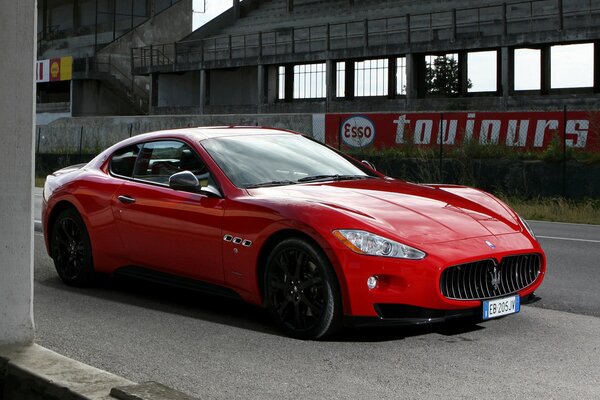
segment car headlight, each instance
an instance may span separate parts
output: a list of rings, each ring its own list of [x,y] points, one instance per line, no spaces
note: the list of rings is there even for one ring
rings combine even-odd
[[[535,239],[537,240],[535,234],[532,229],[529,225],[522,217],[518,216],[521,223],[526,229],[531,236]]]
[[[333,233],[341,242],[354,252],[361,254],[405,259],[418,260],[423,259],[427,254],[414,248],[398,242],[361,230],[335,230]]]

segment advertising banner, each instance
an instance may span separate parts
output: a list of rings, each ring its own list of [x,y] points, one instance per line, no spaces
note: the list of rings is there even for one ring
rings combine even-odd
[[[467,141],[475,142],[484,145],[496,145],[510,147],[516,150],[540,151],[545,149],[555,140],[565,141],[567,147],[588,151],[600,151],[600,111],[570,111],[566,113],[559,112],[463,112],[441,113],[382,113],[360,114],[325,114],[324,133],[325,142],[335,147],[350,149],[398,147],[407,144],[422,146],[458,146]]]
[[[70,55],[66,57],[64,57],[42,60],[37,60],[35,69],[36,73],[35,80],[36,78],[36,83],[56,81],[66,81],[72,79],[72,69],[73,59]]]

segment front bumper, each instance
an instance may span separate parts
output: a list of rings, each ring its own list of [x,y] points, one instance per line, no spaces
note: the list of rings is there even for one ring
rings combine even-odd
[[[478,307],[465,309],[451,310],[432,309],[400,304],[391,304],[375,304],[374,307],[378,315],[369,317],[361,316],[346,316],[344,319],[344,325],[350,327],[392,326],[400,326],[423,325],[442,323],[454,320],[468,320],[474,322],[479,322],[483,321],[482,314],[482,306]],[[533,293],[525,296],[521,296],[521,305],[530,304],[541,300]]]
[[[504,297],[511,294],[517,294],[524,298],[534,292],[541,283],[545,274],[546,264],[543,251],[537,242],[520,233],[468,239],[420,247],[429,254],[423,260],[406,260],[360,255],[344,249],[335,249],[339,268],[343,271],[339,276],[343,279],[344,315],[351,317],[373,317],[380,320],[402,320],[409,324],[433,322],[462,317],[477,316],[481,310],[482,300],[459,300],[443,296],[440,284],[442,273],[449,267],[489,259],[496,260],[499,265],[503,258],[516,255],[536,254],[540,257],[539,274],[532,284],[523,288],[498,297]],[[372,289],[367,288],[367,280],[372,276],[377,276],[379,283],[378,288]],[[494,250],[486,245],[486,241],[495,243]]]

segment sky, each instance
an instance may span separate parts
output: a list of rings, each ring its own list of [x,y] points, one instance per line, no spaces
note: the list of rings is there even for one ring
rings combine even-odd
[[[232,7],[233,1],[231,0],[193,0],[193,30],[194,30],[201,26],[227,9]]]
[[[551,53],[551,88],[588,87],[593,86],[593,43],[567,46],[553,46]],[[478,52],[469,54],[468,77],[472,83],[471,92],[490,91],[496,90],[496,71],[497,65],[493,52]],[[538,90],[540,81],[540,51],[533,49],[520,49],[515,52],[515,90]],[[193,29],[196,29],[232,6],[234,0],[193,0]]]

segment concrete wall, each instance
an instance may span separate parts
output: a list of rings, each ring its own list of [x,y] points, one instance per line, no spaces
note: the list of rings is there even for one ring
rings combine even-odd
[[[44,126],[38,126],[36,133],[36,149],[41,153],[75,154],[82,153],[96,153],[113,144],[132,135],[158,130],[202,126],[244,125],[249,126],[265,126],[295,130],[307,134],[312,135],[313,114],[266,114],[260,115],[252,114],[240,115],[186,115],[176,116],[86,117],[66,118],[58,120]]]
[[[2,55],[0,61],[0,106],[0,165],[2,172],[0,176],[0,218],[2,229],[0,233],[0,263],[2,271],[0,282],[0,344],[13,343],[26,343],[32,341],[34,336],[33,317],[33,135],[35,87],[33,82],[35,53],[34,41],[36,8],[34,2],[17,2],[10,0],[0,0],[0,42],[2,42]]]
[[[211,70],[210,75],[209,105],[242,105],[257,104],[258,89],[257,80],[257,67],[244,67],[231,70]]]
[[[200,71],[192,71],[180,74],[160,74],[158,82],[158,107],[167,105],[176,106],[192,106],[199,105],[200,99]]]
[[[98,115],[133,114],[132,106],[126,98],[116,90],[112,90],[106,83],[98,80],[74,80],[72,83],[72,98],[77,100],[72,102],[72,115],[80,116],[91,115]]]

